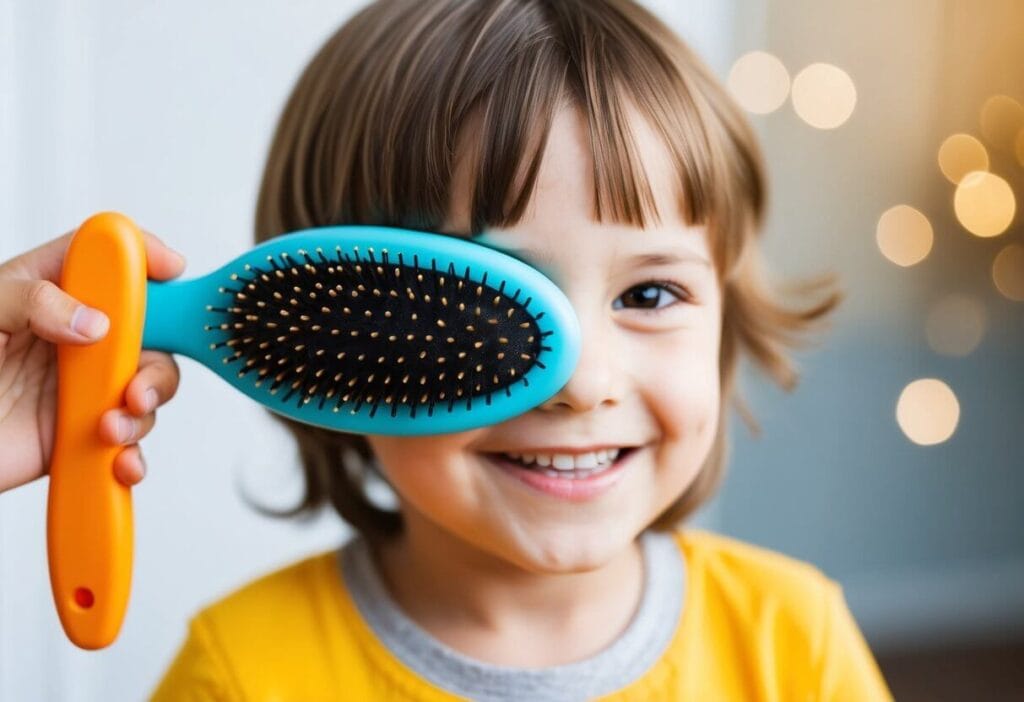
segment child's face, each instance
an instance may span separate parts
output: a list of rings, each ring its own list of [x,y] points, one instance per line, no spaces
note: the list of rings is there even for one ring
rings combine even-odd
[[[471,431],[428,437],[368,436],[382,471],[397,491],[408,530],[417,530],[416,540],[444,548],[467,545],[531,572],[568,572],[598,567],[620,552],[689,486],[708,454],[717,428],[720,398],[718,361],[721,317],[720,293],[704,227],[686,227],[678,197],[678,179],[659,139],[637,115],[632,128],[662,221],[645,229],[593,220],[593,182],[586,126],[578,112],[566,108],[553,123],[533,199],[525,217],[515,227],[487,232],[481,240],[535,263],[556,282],[573,304],[582,329],[581,355],[573,376],[562,390],[538,408],[500,424]],[[530,447],[607,445],[643,447],[628,458],[615,485],[588,501],[570,501],[535,490],[481,454],[500,450],[527,453]],[[468,232],[468,174],[460,167],[448,232]],[[634,255],[658,253],[703,259],[655,265],[629,263]],[[672,293],[676,285],[690,291],[691,299]],[[665,289],[649,281],[672,281]]]

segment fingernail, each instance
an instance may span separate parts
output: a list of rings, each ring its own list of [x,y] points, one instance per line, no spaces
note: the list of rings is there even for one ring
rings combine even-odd
[[[147,464],[145,459],[140,452],[139,456],[140,474],[140,479],[145,477],[147,470]]]
[[[153,388],[149,388],[145,394],[145,404],[147,412],[151,412],[157,407],[158,397],[157,391]]]
[[[103,312],[80,304],[73,314],[71,322],[71,329],[81,336],[91,339],[99,339],[105,335],[109,326],[109,320]]]
[[[184,266],[188,263],[184,255],[172,249],[171,250],[171,251],[174,255],[180,259],[182,266]]]
[[[134,420],[128,417],[122,416],[118,422],[118,439],[120,443],[124,443],[130,439],[134,432]]]

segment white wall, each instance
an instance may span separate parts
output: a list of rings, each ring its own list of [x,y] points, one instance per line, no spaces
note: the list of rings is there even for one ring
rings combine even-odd
[[[0,261],[72,229],[94,211],[119,209],[187,255],[186,278],[201,275],[251,247],[251,224],[259,175],[273,126],[290,86],[314,50],[360,3],[322,0],[299,2],[141,2],[129,0],[0,1]],[[136,543],[133,596],[117,643],[99,652],[81,652],[63,637],[50,595],[45,552],[45,480],[0,496],[0,700],[136,700],[146,696],[179,646],[188,619],[199,607],[266,570],[340,542],[348,532],[331,516],[306,526],[261,518],[240,500],[240,485],[268,503],[283,505],[298,494],[296,458],[288,438],[258,406],[190,359],[179,359],[183,379],[176,399],[159,413],[157,427],[142,443],[150,474],[134,492]],[[730,63],[730,2],[709,3],[660,1],[647,3],[673,22],[719,72]]]

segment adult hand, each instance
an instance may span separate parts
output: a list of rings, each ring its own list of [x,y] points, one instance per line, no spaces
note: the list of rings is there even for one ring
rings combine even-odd
[[[57,343],[88,345],[106,336],[110,321],[102,312],[86,307],[58,287],[64,257],[74,233],[67,234],[0,264],[0,492],[29,482],[44,475],[51,461],[56,423]],[[149,433],[155,424],[155,409],[170,400],[176,393],[180,377],[177,363],[169,353],[142,350],[138,369],[125,391],[125,406],[105,412],[97,428],[102,441],[127,447],[116,456],[113,471],[118,480],[130,487],[142,479],[146,467],[137,442]],[[185,260],[149,232],[144,232],[148,278],[166,280],[179,276],[185,269]]]

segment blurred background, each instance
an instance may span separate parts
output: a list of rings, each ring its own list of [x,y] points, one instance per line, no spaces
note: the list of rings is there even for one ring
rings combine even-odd
[[[732,53],[716,67],[761,133],[774,189],[764,243],[774,269],[789,279],[828,269],[839,273],[847,298],[822,345],[801,354],[802,382],[789,396],[749,372],[744,377],[754,411],[763,422],[760,440],[736,425],[731,475],[708,514],[721,531],[807,559],[838,580],[898,700],[1024,699],[1024,306],[1024,240],[1019,202],[1024,194],[1024,3],[1017,1],[905,0],[899,2],[738,1],[735,6]]]
[[[761,137],[772,182],[764,248],[778,283],[835,271],[847,296],[829,332],[797,356],[802,377],[796,392],[787,395],[744,365],[739,384],[763,430],[754,437],[733,412],[730,468],[722,491],[692,522],[814,563],[839,583],[898,700],[1024,699],[1024,239],[1017,203],[1024,195],[1024,4],[1017,0],[863,0],[821,3],[810,0],[649,0],[644,2],[689,41],[743,105]],[[54,238],[101,209],[120,209],[189,257],[188,277],[204,274],[251,246],[252,215],[262,164],[276,119],[294,79],[324,39],[363,2],[323,1],[238,3],[6,0],[0,8],[0,261]],[[181,644],[188,618],[206,604],[262,573],[343,541],[349,530],[330,514],[303,524],[262,518],[243,502],[243,494],[275,507],[292,503],[300,493],[295,448],[260,407],[187,358],[180,358],[182,386],[143,445],[149,466],[148,478],[135,490],[136,550],[132,598],[120,638],[107,650],[85,653],[65,641],[51,601],[45,554],[45,480],[0,496],[0,700],[134,700],[146,697]]]

